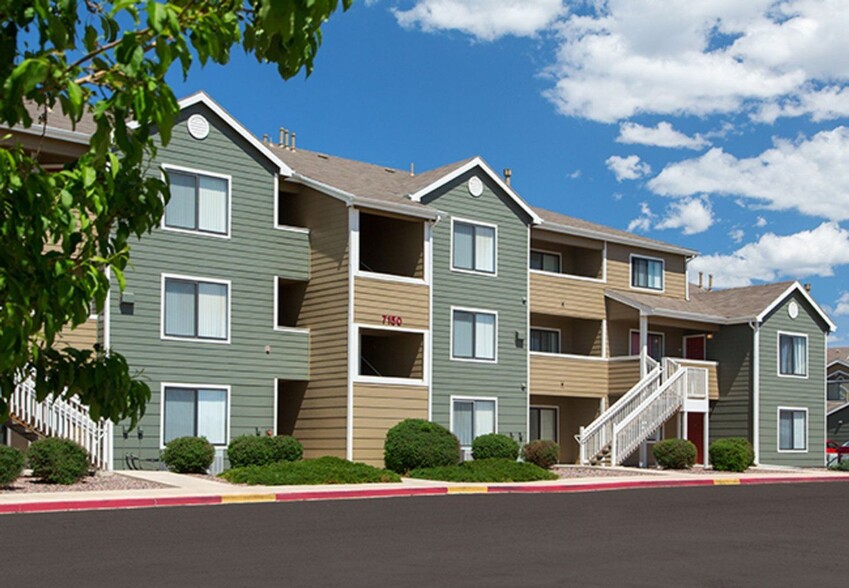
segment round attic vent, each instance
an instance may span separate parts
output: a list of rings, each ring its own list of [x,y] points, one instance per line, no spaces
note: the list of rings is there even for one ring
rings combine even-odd
[[[206,138],[209,134],[209,124],[206,118],[198,113],[190,116],[187,122],[188,133],[195,139],[202,140]]]
[[[795,301],[791,301],[788,307],[788,313],[791,319],[796,319],[799,314],[799,306]]]
[[[481,196],[483,192],[483,184],[481,180],[476,176],[474,176],[468,180],[468,188],[469,192],[473,197],[477,198]]]

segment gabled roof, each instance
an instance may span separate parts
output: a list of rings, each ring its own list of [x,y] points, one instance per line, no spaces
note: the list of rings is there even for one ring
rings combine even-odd
[[[836,364],[845,365],[843,366],[849,367],[849,347],[830,347],[827,351],[827,365],[830,366]]]

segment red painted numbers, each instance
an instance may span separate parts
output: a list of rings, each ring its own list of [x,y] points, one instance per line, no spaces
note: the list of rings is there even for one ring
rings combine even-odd
[[[387,315],[382,315],[383,323],[385,325],[400,327],[403,323],[402,317],[395,315]]]

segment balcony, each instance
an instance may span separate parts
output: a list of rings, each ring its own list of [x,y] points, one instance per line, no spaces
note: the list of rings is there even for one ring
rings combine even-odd
[[[608,395],[608,365],[606,360],[600,357],[530,352],[530,394],[569,397],[603,398]]]
[[[414,329],[429,329],[429,309],[430,305],[429,286],[423,283],[415,283],[387,281],[375,276],[360,275],[355,277],[355,302],[354,319],[356,323]]]
[[[601,282],[584,280],[561,274],[542,272],[531,270],[530,275],[530,311],[535,313],[600,320],[605,318],[605,301],[604,292],[605,284]]]
[[[388,277],[392,277],[410,280],[424,281],[425,251],[425,233],[424,222],[417,220],[408,220],[359,211],[359,264],[358,271]]]

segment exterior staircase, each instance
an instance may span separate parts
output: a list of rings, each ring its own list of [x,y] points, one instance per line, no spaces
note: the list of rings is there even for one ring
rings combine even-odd
[[[30,441],[45,437],[58,437],[72,440],[87,450],[92,465],[99,469],[112,470],[111,444],[112,423],[105,420],[94,421],[90,416],[88,408],[75,399],[51,399],[37,401],[34,382],[27,378],[16,387],[9,400],[9,418],[3,425]]]
[[[623,463],[640,445],[670,418],[684,407],[687,400],[707,401],[707,371],[703,368],[681,366],[674,359],[665,358],[661,364],[647,356],[642,359],[648,364],[649,372],[623,396],[586,427],[581,428],[576,438],[580,448],[580,464],[611,466]]]

